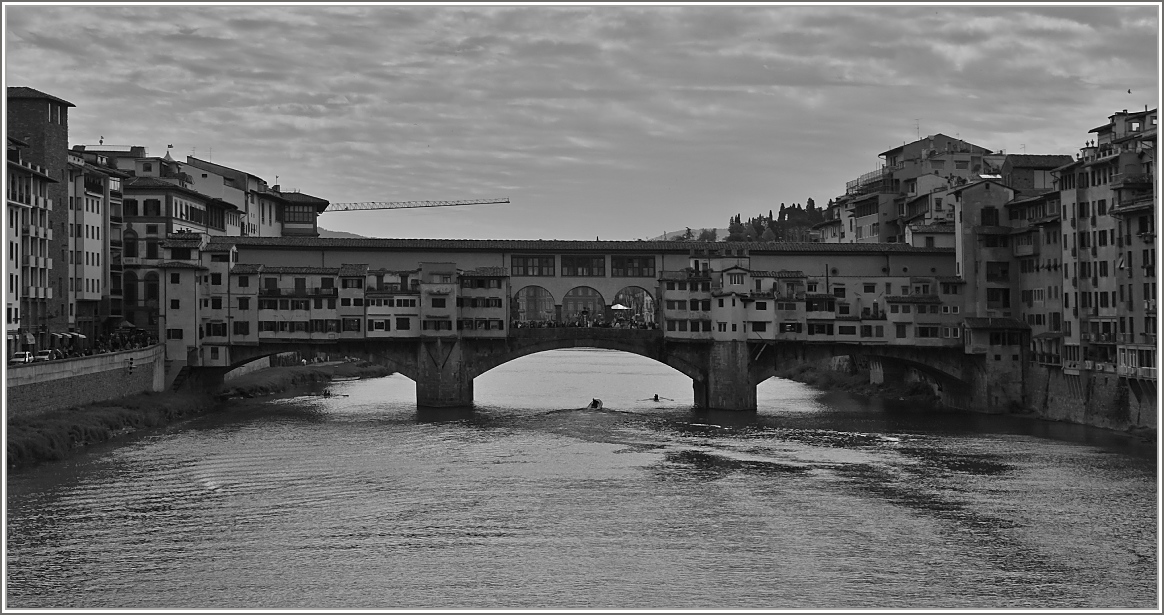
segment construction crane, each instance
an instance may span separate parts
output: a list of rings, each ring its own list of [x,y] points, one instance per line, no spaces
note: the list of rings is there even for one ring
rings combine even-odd
[[[475,199],[463,200],[429,201],[365,202],[337,203],[329,204],[326,209],[327,212],[365,210],[413,208],[458,206],[465,205],[511,203],[507,197],[498,199]]]

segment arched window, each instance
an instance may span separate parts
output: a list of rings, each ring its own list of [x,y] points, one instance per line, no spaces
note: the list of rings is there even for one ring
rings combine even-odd
[[[124,235],[124,257],[131,258],[138,258],[138,251],[137,234],[132,231],[127,231]]]
[[[136,306],[138,302],[139,292],[137,275],[135,271],[129,270],[124,272],[123,281],[123,297],[124,305],[128,307]]]

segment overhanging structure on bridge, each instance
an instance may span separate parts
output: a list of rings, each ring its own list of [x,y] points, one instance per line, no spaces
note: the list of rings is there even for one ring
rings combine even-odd
[[[895,362],[894,354],[914,352],[916,367],[933,365],[932,356],[987,355],[969,348],[963,338],[961,296],[954,272],[954,250],[890,244],[798,244],[681,242],[501,241],[200,237],[194,250],[188,237],[172,237],[172,243],[190,251],[158,264],[167,281],[160,326],[171,359],[192,366],[226,368],[262,355],[285,351],[366,356],[386,363],[417,382],[418,404],[440,406],[472,404],[472,378],[501,363],[540,350],[581,345],[624,350],[662,361],[693,378],[696,404],[717,409],[755,409],[755,383],[782,361],[807,360],[845,349]],[[1023,345],[998,353],[1007,358],[978,370],[1000,380],[1021,378]],[[981,377],[935,371],[972,389]]]

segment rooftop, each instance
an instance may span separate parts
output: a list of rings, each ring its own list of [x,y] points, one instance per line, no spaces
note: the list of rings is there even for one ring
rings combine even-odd
[[[57,97],[26,86],[9,86],[7,89],[7,98],[12,99],[48,99],[65,105],[69,107],[76,107],[73,103]]]
[[[587,251],[672,254],[689,254],[692,249],[710,249],[728,247],[734,249],[744,249],[753,254],[822,254],[845,253],[868,254],[953,254],[954,248],[916,247],[900,243],[833,244],[806,242],[692,242],[670,241],[600,241],[578,240],[487,240],[296,237],[234,237],[216,236],[211,238],[212,244],[231,244],[243,247],[282,249],[417,250],[535,252]]]

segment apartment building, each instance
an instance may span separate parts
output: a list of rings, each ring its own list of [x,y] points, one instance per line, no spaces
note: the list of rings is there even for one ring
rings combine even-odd
[[[29,212],[30,231],[35,228],[38,234],[26,233],[28,251],[21,268],[21,279],[29,283],[24,289],[28,293],[20,315],[22,328],[33,334],[35,340],[28,343],[39,349],[50,348],[61,335],[68,332],[67,295],[68,264],[67,259],[67,189],[68,110],[75,104],[29,87],[11,87],[7,89],[7,135],[27,145],[21,149],[21,160],[36,166],[40,173],[52,180],[45,187],[43,208],[34,208],[36,221]]]
[[[122,323],[123,228],[124,224],[121,182],[130,175],[114,168],[107,158],[99,154],[68,151],[68,207],[67,258],[68,270],[67,293],[69,332],[78,339],[92,338]]]
[[[1155,159],[1157,111],[1146,109],[1141,112],[1122,111],[1109,116],[1107,123],[1088,131],[1097,135],[1079,153],[1075,160],[1055,170],[1062,204],[1064,277],[1070,284],[1065,289],[1064,308],[1069,310],[1063,349],[1063,370],[1070,375],[1103,372],[1117,373],[1140,387],[1156,379],[1157,318],[1156,241]]]
[[[49,187],[59,182],[49,175],[45,167],[27,160],[22,156],[29,144],[9,136],[7,142],[6,184],[7,188],[5,236],[7,277],[5,285],[6,325],[6,357],[18,351],[33,351],[48,347],[53,337],[47,325],[53,290],[51,283],[54,266],[51,249],[54,236],[51,220],[54,207]]]

